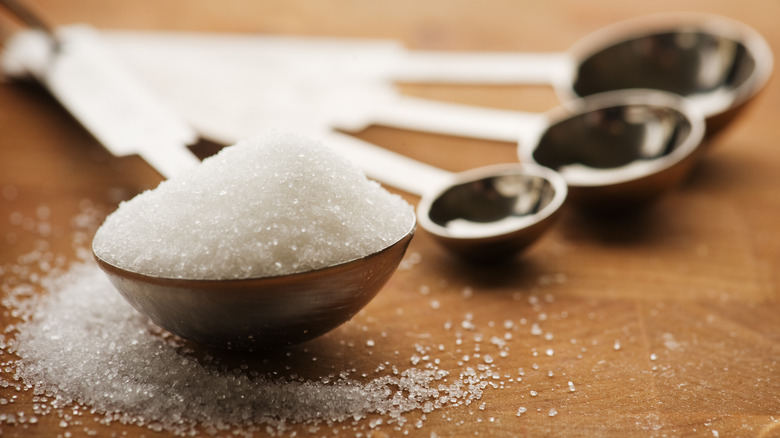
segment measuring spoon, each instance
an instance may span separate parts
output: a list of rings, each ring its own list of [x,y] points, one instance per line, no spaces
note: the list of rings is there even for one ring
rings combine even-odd
[[[712,136],[734,118],[738,113],[766,84],[771,74],[773,62],[772,52],[765,39],[754,29],[734,19],[703,13],[668,13],[635,18],[611,25],[586,37],[563,53],[483,53],[407,52],[394,76],[397,80],[414,82],[495,83],[513,84],[522,83],[552,84],[562,101],[611,90],[631,88],[650,88],[668,91],[690,98],[707,119],[707,136]]]
[[[325,135],[329,143],[351,159],[369,176],[382,182],[421,197],[417,210],[418,223],[446,248],[458,256],[471,261],[491,261],[509,257],[524,249],[536,240],[551,226],[566,198],[568,190],[565,182],[557,172],[543,166],[515,163],[486,166],[459,173],[451,173],[417,161],[347,135],[332,132]]]
[[[518,142],[518,153],[521,162],[539,164],[559,171],[569,185],[572,202],[588,205],[633,205],[653,198],[675,186],[685,177],[699,155],[705,131],[703,117],[697,107],[688,100],[674,94],[655,90],[619,90],[576,99],[545,113],[524,113],[414,99],[406,97],[400,98],[395,105],[380,106],[371,116],[377,123],[423,131]]]

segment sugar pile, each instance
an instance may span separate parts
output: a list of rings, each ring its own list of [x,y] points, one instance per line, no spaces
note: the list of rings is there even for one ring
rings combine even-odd
[[[362,418],[371,413],[381,413],[397,418],[404,412],[421,408],[425,402],[434,403],[442,394],[432,386],[448,374],[441,371],[409,369],[400,374],[380,377],[362,384],[343,375],[327,383],[320,381],[286,381],[248,372],[224,372],[180,351],[181,347],[176,340],[159,332],[116,293],[101,271],[92,263],[74,265],[66,273],[44,280],[43,286],[51,293],[35,303],[25,323],[21,324],[14,340],[9,343],[13,352],[22,358],[17,371],[18,377],[34,386],[35,394],[49,398],[49,407],[36,414],[45,415],[47,409],[80,404],[102,414],[106,420],[145,425],[179,434],[190,434],[199,428],[212,432],[238,426],[247,432],[266,424],[283,431],[286,423],[336,422]]]
[[[183,436],[246,436],[267,435],[306,436],[437,435],[437,425],[448,424],[447,430],[482,430],[487,424],[513,429],[513,421],[525,422],[531,416],[566,415],[566,399],[579,397],[581,382],[565,373],[557,359],[568,355],[558,342],[553,356],[531,346],[554,343],[548,323],[567,319],[567,313],[547,314],[543,307],[554,300],[550,294],[541,299],[516,292],[510,299],[519,306],[518,319],[495,322],[467,304],[477,296],[469,286],[453,297],[442,285],[417,284],[415,289],[426,299],[456,304],[462,299],[468,311],[460,316],[442,305],[420,310],[399,301],[395,315],[406,315],[408,332],[385,332],[385,321],[359,315],[330,337],[343,349],[326,363],[305,348],[292,350],[298,361],[270,360],[267,366],[241,359],[239,364],[191,350],[186,343],[151,324],[120,297],[83,247],[101,219],[94,211],[73,221],[74,243],[79,262],[66,266],[67,258],[51,253],[44,239],[36,250],[18,258],[17,264],[0,267],[5,279],[0,289],[0,311],[11,322],[0,335],[0,434],[7,425],[11,434],[39,431],[54,424],[63,436],[101,436],[97,428],[119,424],[133,425]],[[412,313],[417,311],[443,327],[440,333],[418,332]],[[511,390],[512,406],[492,402],[489,391]],[[421,262],[420,254],[411,252],[402,264],[407,272]],[[518,353],[520,363],[530,363],[527,369],[513,367],[505,360]],[[394,353],[372,360],[380,348]],[[121,428],[111,429],[110,436],[126,434]],[[307,378],[296,374],[310,367]]]
[[[387,426],[407,434],[410,428],[421,429],[426,414],[447,406],[463,406],[479,400],[487,386],[496,387],[493,360],[487,353],[483,362],[464,366],[454,374],[438,365],[439,359],[432,358],[432,348],[416,344],[410,368],[402,370],[388,363],[380,364],[372,376],[365,373],[352,377],[356,369],[336,371],[315,380],[282,377],[275,373],[261,373],[246,367],[227,368],[214,358],[198,358],[178,339],[158,329],[136,311],[117,293],[94,262],[87,260],[64,270],[56,270],[40,279],[40,284],[22,284],[6,289],[2,305],[22,321],[0,334],[0,358],[9,353],[19,359],[0,360],[0,366],[14,377],[10,380],[0,379],[0,395],[5,387],[33,393],[32,412],[0,413],[0,422],[25,427],[37,424],[43,416],[58,415],[64,432],[82,427],[89,434],[95,431],[84,423],[137,425],[182,436],[209,435],[227,436],[246,435],[259,431],[275,435],[295,432],[297,426],[306,425],[310,433],[322,433],[325,425],[335,434],[338,426],[367,431]],[[413,411],[421,412],[411,426],[406,415]],[[0,405],[14,405],[14,397],[0,399]],[[33,291],[38,287],[45,289],[44,295]],[[479,357],[478,344],[473,355]]]
[[[412,209],[402,198],[386,191],[345,158],[318,141],[288,133],[274,132],[250,141],[242,141],[205,160],[190,172],[163,182],[157,187],[121,204],[97,232],[93,244],[95,253],[112,264],[141,273],[169,277],[207,279],[266,277],[310,270],[348,261],[379,251],[403,237],[412,227]]]

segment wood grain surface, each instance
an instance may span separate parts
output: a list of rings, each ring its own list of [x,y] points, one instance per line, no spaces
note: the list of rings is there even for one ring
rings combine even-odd
[[[557,225],[525,254],[501,266],[468,266],[454,259],[420,229],[409,248],[405,262],[379,295],[353,320],[325,336],[259,363],[261,370],[315,378],[344,368],[371,375],[379,363],[408,368],[417,349],[430,349],[440,368],[458,373],[467,354],[475,367],[491,354],[497,384],[471,405],[445,407],[428,414],[411,411],[406,428],[368,427],[368,420],[320,429],[315,436],[637,436],[780,437],[780,84],[777,72],[767,88],[739,119],[717,138],[685,183],[646,211],[631,217],[594,217],[568,209]],[[500,0],[295,1],[95,0],[30,0],[56,24],[86,22],[105,29],[155,29],[397,39],[413,49],[559,51],[598,28],[625,18],[663,11],[702,11],[725,15],[749,24],[763,34],[780,60],[780,2],[773,0],[550,1],[546,2]],[[85,209],[96,212],[96,223],[79,225],[91,229],[121,201],[158,184],[162,178],[138,157],[113,158],[38,85],[6,81],[0,83],[0,263],[4,292],[25,279],[8,267],[20,264],[22,256],[38,249],[57,254],[67,263],[75,262],[91,238],[72,222]],[[512,144],[431,135],[374,126],[354,135],[451,171],[517,159]],[[538,86],[399,85],[406,94],[519,110],[542,111],[559,103],[551,88]],[[169,436],[140,426],[102,425],[86,414],[76,426],[64,428],[54,413],[33,423],[0,424],[0,436]],[[0,413],[29,412],[34,401],[32,392],[0,387]],[[7,308],[0,308],[0,329],[18,322]],[[6,34],[18,24],[6,16],[0,21]],[[3,365],[0,378],[13,382],[13,370]],[[305,426],[294,426],[285,433],[312,434]],[[4,352],[0,361],[11,362],[14,355]],[[413,424],[424,415],[422,427]]]

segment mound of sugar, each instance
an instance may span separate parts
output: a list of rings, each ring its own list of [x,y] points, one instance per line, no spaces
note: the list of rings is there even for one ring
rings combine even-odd
[[[120,205],[98,230],[93,241],[93,250],[99,257],[116,266],[141,273],[166,277],[200,279],[228,279],[275,276],[316,269],[362,257],[385,248],[405,235],[413,225],[413,209],[400,197],[388,192],[376,183],[367,179],[361,170],[323,143],[294,134],[274,132],[250,141],[242,141],[205,160],[190,172],[163,182],[154,190],[147,191]]]

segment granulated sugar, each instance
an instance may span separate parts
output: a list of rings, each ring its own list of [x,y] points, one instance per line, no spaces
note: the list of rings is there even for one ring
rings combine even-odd
[[[406,358],[396,349],[397,362],[382,361],[372,372],[357,370],[347,363],[313,379],[256,370],[252,365],[225,365],[218,359],[189,350],[185,343],[158,328],[138,313],[116,292],[95,263],[88,258],[66,269],[53,271],[36,282],[22,283],[4,289],[3,306],[21,322],[7,329],[0,345],[1,366],[9,380],[0,379],[0,396],[10,388],[33,394],[32,412],[8,409],[14,414],[0,414],[0,423],[32,428],[45,416],[58,415],[62,431],[85,430],[90,422],[132,424],[182,435],[248,436],[257,431],[275,435],[300,434],[302,424],[311,435],[324,436],[365,434],[376,429],[403,435],[424,427],[428,417],[441,409],[443,419],[464,424],[465,419],[495,422],[490,405],[482,401],[485,391],[513,388],[515,394],[535,394],[542,372],[535,377],[521,371],[528,381],[500,371],[501,359],[509,356],[511,334],[519,335],[521,324],[479,322],[472,312],[460,316],[470,327],[464,332],[454,329],[447,332],[458,341],[422,333]],[[385,332],[378,336],[369,336],[365,346],[389,341]],[[447,366],[453,354],[470,358]],[[351,345],[357,355],[366,353],[361,343]],[[13,406],[15,397],[4,396],[5,403]],[[365,334],[367,325],[355,329]],[[458,346],[449,351],[444,344]],[[278,370],[289,369],[279,363]],[[557,385],[565,388],[566,380]]]
[[[417,312],[423,311],[427,318],[440,318],[441,333],[392,331],[374,315],[358,316],[336,332],[327,335],[333,344],[313,345],[329,355],[324,358],[302,346],[281,353],[284,357],[265,359],[213,356],[159,329],[138,313],[115,291],[84,248],[91,233],[80,228],[95,229],[101,218],[72,220],[78,262],[65,266],[67,258],[50,253],[44,239],[33,253],[20,257],[15,265],[0,266],[5,275],[0,312],[18,322],[6,327],[0,338],[0,428],[16,434],[57,425],[63,436],[100,435],[95,428],[101,425],[129,424],[185,436],[249,436],[254,435],[319,436],[420,435],[435,436],[443,424],[446,430],[489,424],[511,429],[516,426],[507,421],[527,422],[530,416],[549,418],[551,410],[566,416],[565,397],[580,397],[579,383],[557,365],[558,347],[554,357],[542,354],[550,340],[527,332],[533,315],[543,331],[552,328],[547,324],[567,318],[563,313],[544,313],[546,300],[518,301],[519,318],[494,321],[479,309],[454,310],[459,301],[468,302],[477,296],[461,297],[462,286],[414,284],[409,295],[439,300],[441,308],[434,312],[408,305],[404,316],[413,327]],[[507,417],[499,415],[503,408],[490,393],[504,390],[513,404]],[[410,268],[422,261],[419,253],[409,253]],[[108,436],[120,436],[123,428],[111,428]],[[530,364],[528,369],[511,366],[509,361]]]
[[[110,263],[136,272],[168,277],[207,279],[266,277],[316,269],[352,260],[381,250],[403,237],[410,229],[411,208],[401,197],[389,193],[376,183],[367,179],[359,168],[320,142],[293,134],[276,132],[226,148],[189,172],[173,178],[121,205],[97,232],[93,244],[94,252]]]
[[[413,410],[431,410],[447,404],[468,402],[482,395],[478,385],[468,392],[462,387],[478,383],[481,375],[471,370],[467,379],[444,386],[437,384],[450,373],[436,369],[412,368],[360,382],[349,378],[349,372],[341,372],[335,378],[317,381],[287,380],[240,370],[227,370],[183,352],[179,342],[153,326],[121,298],[94,263],[84,262],[42,281],[42,285],[49,293],[39,298],[31,298],[21,289],[15,290],[4,304],[24,311],[18,313],[24,321],[16,327],[16,336],[1,346],[21,358],[16,363],[16,377],[24,384],[2,381],[2,385],[31,389],[48,402],[35,404],[34,418],[68,406],[79,406],[99,416],[104,424],[116,421],[187,435],[199,430],[213,433],[227,429],[249,432],[270,427],[278,433],[293,424],[317,424],[359,420],[373,413],[388,416],[384,423],[404,425],[403,414]],[[63,428],[73,422],[63,420]]]

